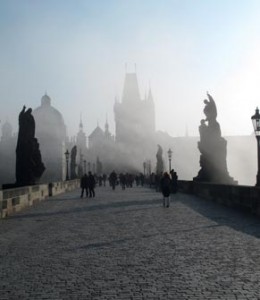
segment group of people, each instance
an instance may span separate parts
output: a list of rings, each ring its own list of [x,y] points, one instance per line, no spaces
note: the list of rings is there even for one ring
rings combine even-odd
[[[171,193],[175,193],[177,192],[178,184],[178,177],[176,172],[172,169],[170,172],[170,174],[166,172],[161,176],[160,183],[160,189],[162,193],[163,197],[163,206],[165,207],[169,207],[170,205],[170,195]]]
[[[87,172],[89,173],[87,175],[86,173],[82,176],[80,184],[81,188],[81,199],[84,195],[84,191],[87,198],[88,197],[95,197],[95,186],[96,182],[95,178],[91,172]]]
[[[178,177],[176,172],[172,169],[169,174],[166,172],[159,175],[155,175],[154,179],[156,191],[160,191],[163,196],[163,207],[170,207],[170,193],[176,193],[178,188]],[[120,173],[119,175],[113,170],[108,177],[109,183],[113,190],[115,190],[116,186],[119,185],[121,186],[122,190],[124,190],[128,187],[132,188],[135,181],[137,187],[138,185],[144,186],[145,179],[144,175],[140,173],[139,175],[134,175],[127,173]],[[96,177],[89,171],[88,174],[84,174],[81,179],[81,198],[83,197],[85,192],[86,197],[95,197],[95,186],[98,181],[101,187],[103,182],[104,187],[106,184],[107,176],[105,175],[100,176]],[[150,187],[152,186],[153,174],[151,174],[149,180],[150,178]]]
[[[129,187],[132,188],[135,181],[137,187],[138,186],[140,185],[143,186],[144,184],[144,175],[140,173],[139,175],[135,175],[128,173],[120,173],[119,175],[113,170],[109,176],[109,183],[113,190],[115,190],[116,186],[119,185],[121,186],[122,190],[124,190]]]

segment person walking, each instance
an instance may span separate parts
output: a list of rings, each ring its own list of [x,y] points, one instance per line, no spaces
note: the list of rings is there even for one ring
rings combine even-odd
[[[89,197],[92,198],[90,197],[95,197],[95,186],[96,182],[94,177],[90,171],[88,172],[89,176],[88,175],[89,179]]]
[[[115,171],[113,170],[109,177],[110,185],[112,186],[112,190],[115,190],[115,188],[117,181],[117,175]]]
[[[81,186],[81,198],[82,198],[84,194],[84,190],[85,190],[86,196],[87,198],[88,194],[88,187],[89,189],[88,181],[88,177],[86,173],[81,177],[80,188]]]
[[[175,193],[173,194],[177,193],[178,189],[178,176],[176,172],[175,172],[173,168],[170,173],[171,173],[172,189],[172,193]]]
[[[163,197],[163,206],[169,207],[170,205],[170,196],[171,184],[171,180],[169,174],[166,172],[165,172],[162,177],[160,183],[161,190]]]

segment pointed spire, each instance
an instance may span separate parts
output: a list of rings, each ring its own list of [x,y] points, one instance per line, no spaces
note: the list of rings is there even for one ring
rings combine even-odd
[[[145,92],[144,100],[147,100],[147,89]]]
[[[83,130],[82,115],[82,113],[80,113],[80,122],[79,126],[80,130]]]
[[[132,104],[141,101],[140,96],[139,88],[138,84],[137,77],[136,73],[126,73],[125,78],[123,90],[122,99],[122,103],[127,103]]]
[[[153,102],[153,98],[151,90],[150,81],[149,83],[149,87],[148,96],[147,100],[151,102]]]
[[[189,137],[188,127],[186,123],[185,130],[185,137]]]
[[[106,119],[105,128],[105,132],[108,133],[109,131],[109,126],[107,117],[107,113],[106,115]]]

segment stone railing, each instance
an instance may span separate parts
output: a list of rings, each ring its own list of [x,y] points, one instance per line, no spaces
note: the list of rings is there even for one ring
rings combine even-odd
[[[228,185],[218,184],[204,183],[189,181],[183,181],[181,180],[178,183],[180,193],[181,192],[192,194],[208,200],[216,201],[217,202],[230,207],[234,207],[252,212],[252,213],[260,216],[260,188],[251,186]]]
[[[19,211],[26,207],[30,206],[43,200],[47,197],[53,196],[73,190],[79,187],[81,181],[77,179],[76,180],[57,182],[47,184],[43,184],[18,188],[8,189],[0,191],[0,218],[4,218],[11,214]]]

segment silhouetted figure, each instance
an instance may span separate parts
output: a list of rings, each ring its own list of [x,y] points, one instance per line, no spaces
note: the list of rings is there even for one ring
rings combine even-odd
[[[171,180],[169,174],[166,172],[165,172],[162,177],[160,181],[161,189],[163,197],[163,206],[169,207],[170,203],[170,198],[171,184]]]
[[[102,171],[103,167],[101,162],[98,156],[97,155],[96,164],[96,173],[99,175],[103,174],[102,173]]]
[[[88,194],[89,184],[89,179],[86,173],[81,177],[81,179],[80,186],[82,190],[81,191],[81,198],[82,198],[84,194],[84,190],[87,198]]]
[[[98,177],[99,186],[102,186],[103,177],[101,175],[99,176]]]
[[[136,175],[135,178],[136,186],[139,186],[140,182],[140,179],[138,175]]]
[[[114,191],[115,189],[115,188],[117,181],[117,175],[115,171],[113,170],[110,175],[109,177],[109,181],[111,186]]]
[[[75,179],[77,178],[76,169],[76,159],[77,151],[77,147],[76,145],[71,149],[71,153],[70,168],[70,177],[71,179]]]
[[[107,175],[105,174],[104,173],[102,177],[103,181],[103,185],[106,186]]]
[[[14,185],[20,186],[33,185],[39,180],[43,173],[45,169],[44,164],[43,164],[39,147],[39,144],[36,138],[34,137],[35,133],[35,123],[34,119],[32,115],[32,110],[30,107],[26,112],[26,108],[24,105],[23,108],[19,115],[19,130],[16,151],[16,184]]]
[[[157,175],[162,173],[164,168],[163,160],[162,155],[163,157],[163,151],[161,146],[159,144],[158,146],[158,150],[156,154],[156,161],[157,159],[156,168],[156,173]]]
[[[95,197],[95,185],[96,183],[95,178],[90,171],[88,172],[89,176],[88,174],[89,182],[89,197]]]
[[[140,181],[142,187],[144,184],[144,182],[145,178],[143,174],[141,172],[140,177]]]
[[[171,189],[172,193],[177,193],[178,187],[178,178],[177,174],[174,170],[173,168],[170,173],[171,175]]]
[[[207,92],[207,95],[209,100],[205,99],[204,102],[205,106],[203,111],[206,117],[205,121],[208,121],[210,123],[216,121],[217,115],[217,110],[215,102],[211,95]]]
[[[200,139],[198,143],[198,148],[201,154],[200,157],[200,169],[197,176],[192,179],[195,181],[200,181],[231,184],[236,184],[232,177],[230,177],[228,173],[226,160],[227,152],[226,153],[227,143],[225,139],[221,137],[221,133],[220,126],[216,119],[217,117],[217,110],[216,105],[211,95],[208,92],[207,95],[209,100],[204,100],[205,106],[203,111],[204,111],[206,118],[205,120],[201,120],[201,123],[199,127]]]
[[[120,184],[122,188],[122,190],[125,190],[126,186],[126,175],[121,173],[119,176]]]
[[[132,174],[127,173],[126,176],[126,186],[132,188],[133,186],[134,178]]]

